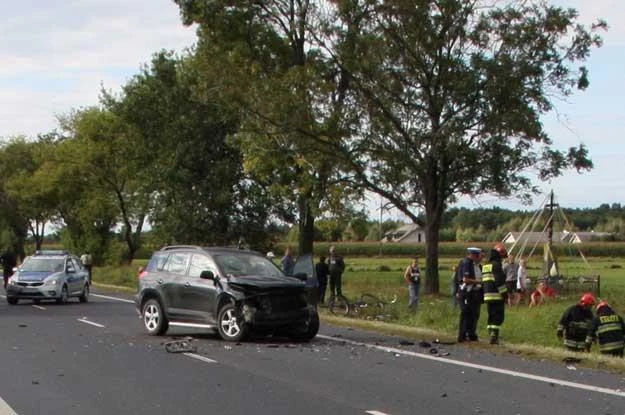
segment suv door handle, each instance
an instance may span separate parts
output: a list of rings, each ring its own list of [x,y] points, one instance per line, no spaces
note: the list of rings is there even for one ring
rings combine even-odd
[[[186,287],[190,287],[191,286],[189,282],[187,282],[183,285]]]
[[[164,282],[163,279],[161,279],[157,280],[158,285],[159,284],[162,284]]]

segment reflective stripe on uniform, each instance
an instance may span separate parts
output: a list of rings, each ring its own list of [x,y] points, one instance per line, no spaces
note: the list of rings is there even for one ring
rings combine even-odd
[[[501,294],[499,293],[493,293],[487,292],[489,293],[484,293],[484,300],[485,302],[496,301],[502,301],[503,299]]]
[[[575,348],[580,349],[584,349],[585,347],[585,342],[583,341],[576,341],[568,339],[565,339],[564,341],[564,345]]]
[[[490,330],[498,330],[502,327],[499,325],[487,325],[487,329]]]
[[[610,351],[615,350],[622,349],[625,347],[625,343],[622,341],[618,341],[616,342],[607,343],[603,344],[600,344],[600,351]]]
[[[622,326],[618,323],[608,323],[610,324],[605,324],[599,327],[598,331],[597,329],[597,334],[600,334],[605,333],[611,331],[619,330],[620,331],[622,330]]]

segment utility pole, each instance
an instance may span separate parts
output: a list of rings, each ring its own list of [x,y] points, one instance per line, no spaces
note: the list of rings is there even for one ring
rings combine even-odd
[[[548,239],[546,244],[545,261],[546,269],[544,274],[551,277],[551,269],[555,264],[556,273],[559,277],[559,268],[555,256],[553,252],[553,221],[554,209],[559,206],[555,203],[553,188],[550,194],[550,203],[545,207],[548,207],[549,211],[547,227],[547,233]]]

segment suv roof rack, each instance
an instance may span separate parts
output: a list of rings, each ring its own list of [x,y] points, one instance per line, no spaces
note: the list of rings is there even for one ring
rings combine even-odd
[[[169,245],[161,248],[161,251],[164,251],[178,249],[189,249],[202,250],[203,248],[199,246],[195,245]]]
[[[69,255],[69,252],[66,250],[36,250],[33,255]]]

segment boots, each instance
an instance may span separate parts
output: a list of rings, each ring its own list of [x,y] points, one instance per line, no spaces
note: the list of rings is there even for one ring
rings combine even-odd
[[[499,330],[495,329],[491,329],[490,331],[489,329],[490,341],[489,343],[492,345],[498,345],[499,343]]]

